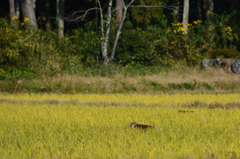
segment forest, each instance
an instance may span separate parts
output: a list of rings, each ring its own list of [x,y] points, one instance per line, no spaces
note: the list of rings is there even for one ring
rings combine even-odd
[[[17,79],[19,78],[30,79],[44,75],[49,76],[53,76],[59,74],[66,74],[86,76],[91,75],[106,75],[120,73],[135,72],[129,74],[139,74],[156,73],[162,69],[168,69],[181,66],[186,67],[198,67],[203,59],[222,58],[238,58],[240,49],[239,41],[240,31],[239,14],[240,2],[237,0],[224,0],[220,1],[212,0],[103,0],[84,0],[78,1],[74,0],[70,1],[58,0],[54,1],[46,0],[42,1],[36,0],[1,0],[0,7],[0,79]]]

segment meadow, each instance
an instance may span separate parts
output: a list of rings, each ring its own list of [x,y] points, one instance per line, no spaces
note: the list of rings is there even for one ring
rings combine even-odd
[[[240,127],[240,111],[239,109],[240,97],[239,93],[231,94],[154,94],[150,95],[136,94],[67,94],[0,94],[0,154],[1,158],[240,158],[240,139],[239,135]],[[153,125],[156,128],[145,131],[130,128],[130,122]],[[192,111],[194,112],[179,113],[178,110]]]

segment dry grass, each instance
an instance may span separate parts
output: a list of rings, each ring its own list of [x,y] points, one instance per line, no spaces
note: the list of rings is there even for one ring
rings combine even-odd
[[[170,72],[164,72],[157,74],[152,74],[143,76],[125,77],[123,75],[119,74],[112,77],[84,77],[64,75],[62,78],[62,83],[67,83],[71,82],[74,86],[82,84],[83,85],[89,85],[94,88],[99,87],[104,88],[106,92],[111,92],[114,90],[120,90],[124,89],[124,85],[126,87],[132,86],[136,88],[139,92],[143,93],[149,90],[146,84],[153,81],[158,83],[162,85],[166,85],[170,83],[184,83],[193,82],[202,83],[204,82],[210,85],[215,87],[215,89],[219,90],[226,89],[219,85],[219,83],[232,83],[236,85],[236,89],[240,83],[240,77],[238,74],[230,73],[222,69],[212,69],[205,71],[200,71],[197,69],[185,68],[185,70],[182,70]],[[54,77],[51,82],[57,81],[60,82],[58,77]]]
[[[19,86],[16,92],[43,92],[66,93],[144,93],[169,92],[174,93],[185,92],[183,93],[190,92],[192,93],[197,92],[225,92],[240,92],[240,78],[239,74],[230,73],[223,69],[210,69],[206,71],[195,68],[182,68],[178,70],[176,68],[172,71],[161,71],[157,74],[137,75],[133,76],[129,74],[128,76],[121,74],[116,74],[108,77],[96,76],[83,77],[83,76],[63,74],[52,77],[43,77],[40,79],[36,79],[29,81],[23,81]],[[14,84],[8,83],[12,81],[0,81],[0,88],[1,86],[0,92],[15,92],[16,89]],[[180,85],[184,83],[191,85],[195,88],[173,88],[169,87],[169,84],[176,84]],[[13,87],[13,89],[9,88],[9,85]]]

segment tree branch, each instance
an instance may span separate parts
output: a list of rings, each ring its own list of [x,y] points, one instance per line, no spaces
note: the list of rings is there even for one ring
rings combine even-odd
[[[66,21],[72,22],[76,22],[83,21],[89,13],[90,12],[94,10],[101,10],[100,8],[96,7],[92,8],[88,9],[89,10],[76,11],[70,14],[64,18],[62,18]],[[84,13],[84,14],[80,16],[76,14],[80,14],[78,13]]]
[[[122,1],[123,9],[124,9],[123,13],[123,17],[119,25],[116,36],[114,43],[114,44],[111,55],[110,59],[110,63],[112,61],[115,55],[116,48],[119,37],[121,33],[121,31],[124,21],[126,17],[127,10],[129,7],[134,1],[135,0],[131,0],[131,2],[126,6],[123,0]]]
[[[166,6],[168,5],[162,6],[155,6],[141,5],[132,5],[128,7],[134,8],[132,7],[137,8],[162,8],[171,10],[175,10],[177,8],[175,7],[180,7],[176,5],[176,6],[174,5]]]

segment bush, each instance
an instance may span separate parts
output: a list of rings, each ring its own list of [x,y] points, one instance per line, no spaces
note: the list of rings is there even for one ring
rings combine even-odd
[[[215,19],[215,25],[214,25],[207,21],[203,25],[201,20],[193,21],[194,22],[188,25],[187,36],[184,32],[183,24],[181,23],[172,24],[172,26],[164,29],[154,28],[154,33],[156,34],[154,40],[151,44],[151,51],[154,56],[154,59],[163,65],[174,65],[178,64],[197,65],[201,62],[204,57],[208,55],[210,51],[219,48],[230,48],[220,52],[225,52],[225,57],[237,57],[234,55],[238,55],[238,51],[234,50],[237,47],[235,42],[238,38],[237,34],[233,32],[230,26],[228,26],[229,22],[224,19],[224,16],[217,16],[216,14]]]
[[[53,75],[61,71],[65,71],[71,73],[77,73],[82,70],[82,65],[91,66],[97,63],[100,51],[100,41],[98,37],[95,33],[91,32],[85,32],[81,28],[72,31],[70,36],[66,36],[63,38],[59,38],[57,33],[53,31],[45,31],[41,30],[37,31],[32,28],[25,30],[22,25],[17,20],[16,25],[11,25],[8,21],[4,19],[0,19],[0,53],[0,68],[7,72],[16,72],[16,70],[30,70],[34,71],[39,74],[46,75]]]
[[[16,20],[15,25],[11,25],[9,21],[4,19],[0,19],[0,69],[10,73],[11,75],[18,70],[29,70],[34,72],[38,75],[46,75],[50,76],[63,71],[72,74],[77,74],[86,75],[86,73],[81,73],[87,70],[93,74],[100,74],[108,76],[114,74],[114,69],[118,72],[125,73],[124,69],[139,74],[146,74],[145,66],[164,66],[164,68],[178,65],[198,65],[204,57],[214,58],[218,57],[231,58],[235,58],[239,57],[239,53],[236,49],[237,45],[239,44],[237,30],[231,28],[229,18],[222,16],[214,15],[215,19],[214,25],[208,22],[203,24],[201,20],[195,21],[189,25],[187,36],[184,32],[182,23],[171,24],[169,27],[166,20],[161,20],[161,27],[157,26],[145,26],[144,29],[134,27],[132,23],[128,21],[125,22],[118,43],[114,60],[114,68],[105,69],[97,65],[102,63],[101,50],[101,35],[94,32],[90,29],[93,23],[85,24],[86,29],[79,28],[68,32],[64,38],[59,38],[55,31],[45,31],[41,30],[37,31],[32,28],[24,29],[21,23]],[[118,25],[113,19],[109,39],[108,52],[110,55],[115,38]],[[120,69],[121,65],[125,67]],[[5,78],[5,75],[1,77],[0,78]]]
[[[211,59],[218,58],[239,58],[240,54],[236,49],[228,49],[226,48],[222,49],[218,48],[220,49],[215,49],[210,51],[207,55],[207,57]]]
[[[1,54],[0,55],[0,66],[4,71],[8,71],[13,72],[20,69],[28,69],[37,71],[39,73],[49,72],[51,68],[52,69],[57,69],[56,66],[57,46],[56,44],[57,34],[51,32],[37,31],[32,28],[26,30],[20,25],[11,25],[4,19],[0,19],[0,46],[1,44],[0,50]]]
[[[124,24],[122,31],[121,30],[122,34],[120,36],[116,51],[115,57],[114,61],[123,65],[124,66],[128,64],[154,65],[153,64],[153,57],[150,51],[151,40],[149,36],[150,32],[144,31],[139,28],[135,29],[134,29],[132,24],[128,21]],[[113,24],[113,28],[111,34],[109,46],[109,52],[111,52],[111,49],[113,45],[115,38],[115,33],[117,28],[117,24]]]

